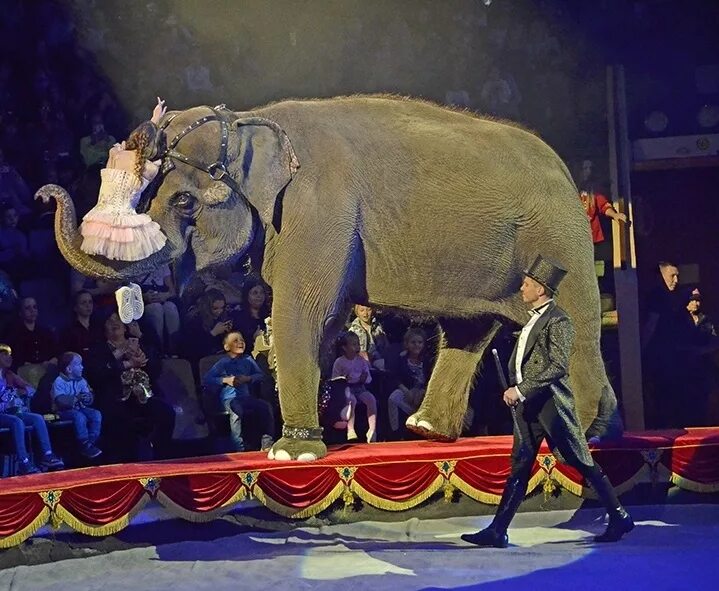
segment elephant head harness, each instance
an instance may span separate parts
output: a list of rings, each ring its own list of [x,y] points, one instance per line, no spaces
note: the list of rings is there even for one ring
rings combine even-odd
[[[210,109],[212,113],[196,120],[181,131],[167,144],[167,148],[158,155],[162,159],[161,176],[165,175],[175,168],[175,161],[179,161],[192,167],[207,173],[213,180],[222,182],[234,192],[249,202],[237,183],[227,171],[227,153],[229,133],[229,122],[225,113],[230,113],[223,104]],[[179,151],[177,147],[181,139],[206,123],[216,120],[220,125],[220,149],[217,161],[208,165]],[[174,113],[161,123],[159,130],[163,132],[171,122],[179,113]]]

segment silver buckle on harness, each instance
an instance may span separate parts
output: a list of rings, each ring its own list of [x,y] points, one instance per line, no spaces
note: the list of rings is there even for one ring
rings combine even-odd
[[[224,163],[220,162],[216,162],[210,165],[209,164],[207,171],[211,178],[216,181],[221,181],[225,176],[228,172]]]

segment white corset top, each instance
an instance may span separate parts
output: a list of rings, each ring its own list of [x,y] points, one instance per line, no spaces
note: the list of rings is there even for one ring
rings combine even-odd
[[[101,185],[95,209],[107,214],[118,215],[133,215],[142,193],[149,183],[146,179],[139,180],[133,173],[118,169],[110,169],[106,168],[101,170]]]

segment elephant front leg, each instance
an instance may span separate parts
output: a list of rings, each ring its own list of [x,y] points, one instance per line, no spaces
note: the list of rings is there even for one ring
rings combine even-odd
[[[425,438],[440,441],[453,441],[460,436],[468,403],[469,395],[478,364],[484,351],[501,326],[499,322],[491,318],[472,321],[445,319],[439,321],[443,333],[437,359],[421,406],[418,411],[407,419],[406,428]]]
[[[319,424],[317,399],[320,379],[319,360],[319,345],[322,334],[322,322],[313,324],[292,314],[277,314],[273,312],[273,335],[277,366],[277,376],[280,404],[283,421],[282,436],[273,446],[268,455],[268,459],[283,460],[313,461],[327,455],[327,450],[322,438],[322,430]],[[297,311],[296,307],[289,309]]]

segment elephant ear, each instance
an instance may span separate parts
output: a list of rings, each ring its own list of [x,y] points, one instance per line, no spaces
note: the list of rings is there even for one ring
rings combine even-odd
[[[272,224],[277,197],[290,181],[300,165],[287,135],[274,121],[257,117],[239,119],[234,122],[237,132],[237,138],[239,143],[237,157],[230,167],[230,172],[239,184],[243,193],[254,207],[265,224]]]

